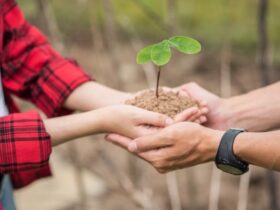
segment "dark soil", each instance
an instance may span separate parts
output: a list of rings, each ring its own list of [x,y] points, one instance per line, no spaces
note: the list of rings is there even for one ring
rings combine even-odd
[[[194,106],[198,106],[197,102],[189,98],[183,97],[173,92],[167,92],[160,89],[159,92],[159,97],[157,98],[154,90],[148,90],[144,92],[132,99],[127,100],[126,103],[127,104],[131,105],[136,106],[143,109],[156,112],[167,115],[172,118],[186,109]]]

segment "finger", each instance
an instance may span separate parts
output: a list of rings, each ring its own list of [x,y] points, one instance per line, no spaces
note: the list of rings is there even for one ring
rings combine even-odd
[[[150,163],[152,163],[158,156],[159,158],[159,151],[161,150],[155,149],[157,150],[152,150],[145,152],[138,153],[137,156]]]
[[[207,117],[205,116],[201,116],[199,120],[200,120],[200,124],[206,123],[207,121]]]
[[[187,121],[192,122],[193,122],[199,119],[201,116],[202,115],[200,109],[198,112],[193,115],[188,119],[187,120]]]
[[[188,120],[188,121],[193,122],[197,120],[199,120],[203,118],[204,117],[206,116],[204,114],[200,109],[196,114],[192,115]]]
[[[202,120],[204,123],[207,119],[206,116],[208,113],[208,108],[201,108],[203,109],[199,109],[196,113],[192,115],[187,119],[184,121],[188,121],[193,122],[199,119],[199,120],[203,119]]]
[[[174,121],[177,122],[189,121],[189,119],[190,119],[199,112],[198,108],[196,107],[192,107],[188,109],[187,109],[175,116]]]
[[[193,123],[200,124],[200,120],[198,119],[192,122],[195,122]]]
[[[159,148],[166,147],[173,145],[173,143],[170,139],[166,138],[164,134],[160,134],[159,133],[151,135],[142,137],[141,137],[129,143],[128,148],[129,151],[132,152],[140,153],[145,152],[150,150],[154,150]]]
[[[182,89],[178,88],[177,88],[173,90],[177,91],[179,96],[183,97],[190,98],[190,94],[186,91]]]
[[[200,107],[207,107],[208,105],[208,103],[207,102],[203,100],[199,100],[198,102]]]
[[[174,121],[169,117],[165,115],[149,111],[143,111],[143,113],[141,113],[141,116],[139,124],[150,125],[158,127],[165,127],[169,125],[173,124]]]
[[[201,113],[201,114],[205,115],[209,113],[209,111],[208,107],[205,107],[200,109]]]
[[[202,100],[198,100],[197,102],[200,109],[201,110],[209,112],[208,111],[208,103],[206,101]]]
[[[129,138],[118,134],[109,134],[105,136],[105,140],[114,144],[123,148],[127,150],[129,143],[133,140]]]
[[[177,169],[175,160],[179,162],[181,162],[182,158],[178,158],[170,160],[169,159],[168,157],[177,157],[176,153],[173,152],[174,154],[171,153],[172,150],[170,148],[172,147],[168,147],[166,148],[159,149],[157,150],[153,150],[146,152],[138,154],[137,154],[139,157],[153,165],[156,169],[162,173],[163,172],[168,172],[168,171]],[[173,164],[174,162],[174,166]]]

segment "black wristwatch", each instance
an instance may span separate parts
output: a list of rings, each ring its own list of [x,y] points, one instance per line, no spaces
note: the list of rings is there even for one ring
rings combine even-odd
[[[237,135],[241,133],[247,131],[243,129],[232,128],[225,133],[222,138],[216,155],[215,161],[217,168],[227,173],[229,173],[235,175],[241,175],[245,173],[249,170],[249,164],[244,161],[241,160],[237,157],[235,155],[233,151],[233,147],[234,141]]]

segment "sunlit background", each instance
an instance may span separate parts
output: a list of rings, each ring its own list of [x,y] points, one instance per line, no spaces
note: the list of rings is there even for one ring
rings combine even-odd
[[[163,69],[161,85],[174,86],[193,81],[224,97],[243,93],[280,79],[280,0],[268,0],[267,14],[264,6],[260,6],[260,2],[267,2],[264,0],[140,0],[18,0],[29,21],[39,27],[48,37],[53,46],[66,57],[75,58],[81,66],[101,83],[117,89],[133,92],[155,86],[153,65],[138,66],[135,61],[136,52],[147,44],[159,41],[172,35],[186,35],[198,39],[204,46],[201,54],[193,56],[185,56],[175,53],[170,63]],[[92,136],[55,149],[51,160],[54,176],[36,183],[15,193],[19,210],[87,210],[91,209],[102,210],[205,210],[234,210],[277,210],[278,191],[279,187],[278,180],[280,174],[273,174],[260,168],[252,167],[251,173],[241,178],[219,173],[211,163],[163,175],[158,174],[152,167],[122,150],[103,141],[103,136]],[[31,105],[20,101],[23,109],[30,109]]]

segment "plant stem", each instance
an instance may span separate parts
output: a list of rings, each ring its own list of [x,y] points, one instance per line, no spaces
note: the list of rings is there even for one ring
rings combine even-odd
[[[156,96],[158,99],[159,95],[159,82],[160,78],[161,66],[158,66],[157,78],[156,91]]]

